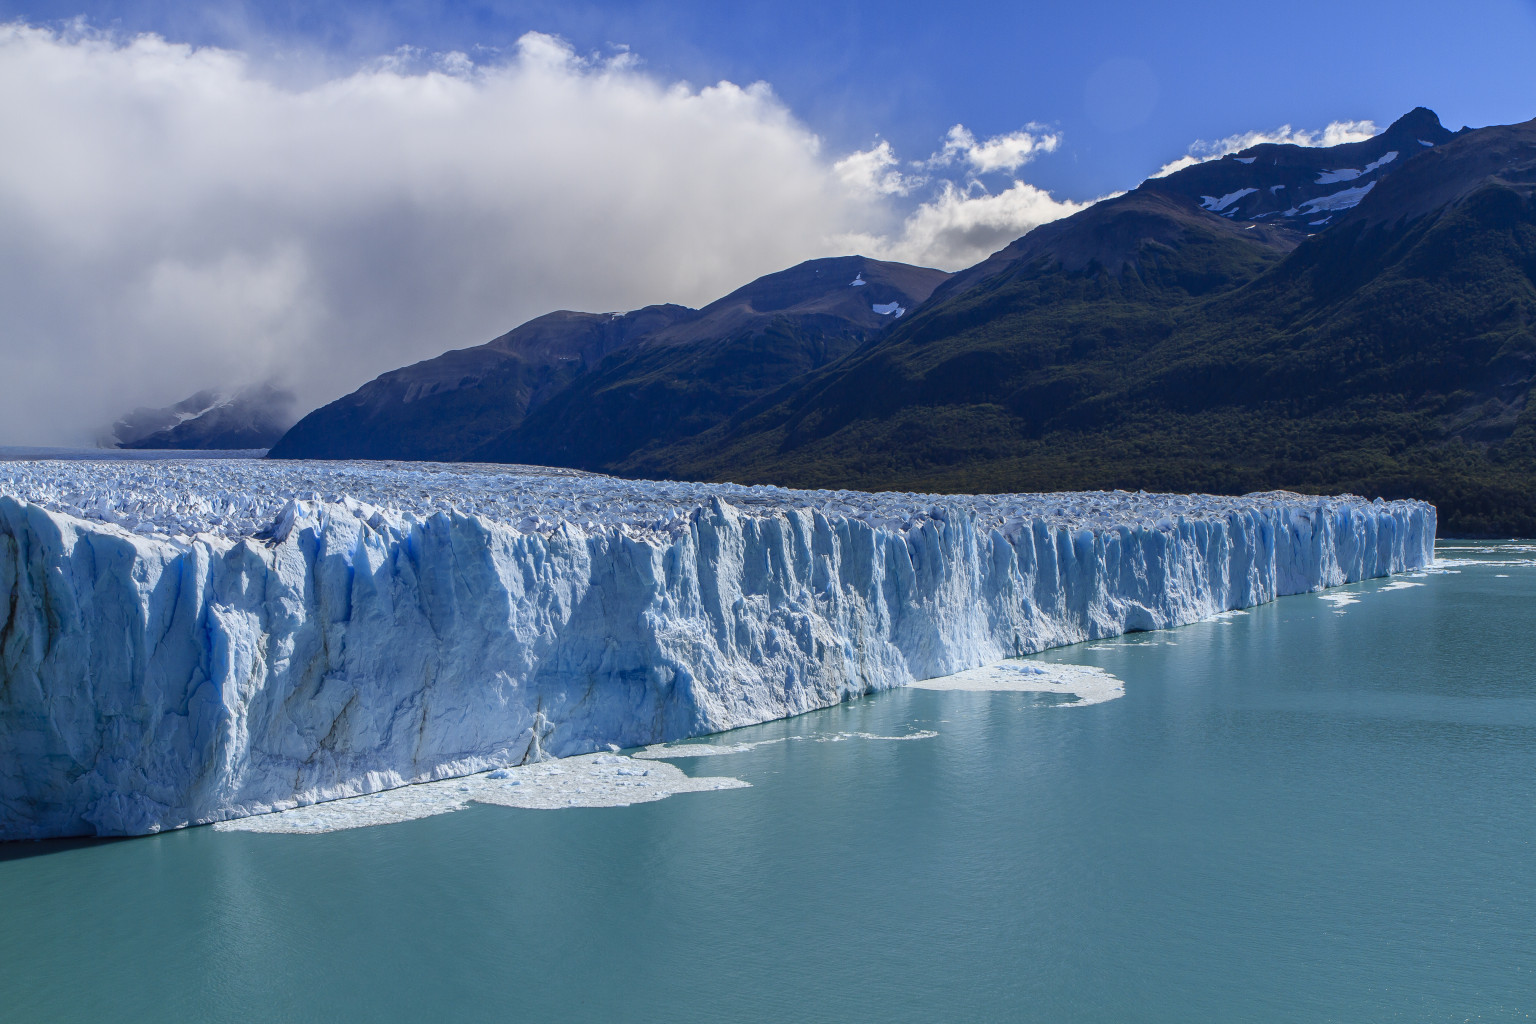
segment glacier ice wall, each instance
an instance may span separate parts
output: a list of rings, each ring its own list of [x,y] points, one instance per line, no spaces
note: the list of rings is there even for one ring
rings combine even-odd
[[[468,497],[453,508],[397,500],[387,509],[347,496],[296,498],[277,475],[250,493],[284,503],[260,534],[219,532],[233,499],[205,493],[206,481],[164,480],[142,492],[181,510],[128,522],[110,506],[132,488],[97,486],[45,466],[0,483],[0,838],[142,834],[545,758],[669,740],[797,714],[866,693],[1066,643],[1191,622],[1227,610],[1432,563],[1435,509],[1423,503],[1310,498],[1280,493],[1233,498],[1087,494],[942,498],[544,478],[495,518]],[[242,466],[240,488],[256,488],[267,468]],[[506,482],[487,486],[485,501],[506,500]]]

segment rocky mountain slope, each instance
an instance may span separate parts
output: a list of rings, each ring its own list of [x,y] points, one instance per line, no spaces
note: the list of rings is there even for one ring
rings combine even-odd
[[[139,407],[116,422],[103,440],[104,446],[131,449],[217,450],[270,448],[295,422],[295,396],[291,391],[269,382],[230,394],[207,388],[170,407],[159,409]]]
[[[844,355],[863,342],[888,330],[948,276],[940,271],[854,257],[812,261],[759,279],[701,309],[662,304],[626,313],[556,312],[532,321],[483,346],[455,351],[384,375],[302,419],[270,453],[280,458],[390,458],[536,462],[596,468],[645,446],[678,440],[714,425],[743,404]]]
[[[834,480],[845,486],[985,490],[1096,487],[1232,491],[1279,487],[1425,497],[1438,503],[1446,529],[1466,533],[1536,533],[1536,413],[1527,406],[1536,373],[1536,122],[1470,131],[1378,167],[1374,186],[1308,236],[1272,224],[1267,210],[1214,211],[1194,199],[1196,166],[1043,228],[950,282],[890,336],[716,430],[663,453],[636,472],[811,485]],[[1313,168],[1344,162],[1326,150],[1313,153]],[[1428,136],[1417,111],[1404,120]]]
[[[1367,141],[1328,148],[1265,144],[1170,174],[1030,233],[976,266],[951,276],[857,258],[815,262],[769,277],[699,311],[668,307],[590,320],[620,334],[564,357],[545,354],[534,372],[488,345],[395,372],[305,419],[274,453],[538,462],[637,476],[961,492],[1114,487],[1233,493],[1272,488],[1425,497],[1440,505],[1444,529],[1465,534],[1536,533],[1536,412],[1527,411],[1536,375],[1536,123],[1449,132],[1422,107]],[[613,327],[645,314],[655,319],[642,328]]]

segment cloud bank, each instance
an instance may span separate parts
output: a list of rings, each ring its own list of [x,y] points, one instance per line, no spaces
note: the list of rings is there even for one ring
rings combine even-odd
[[[1213,141],[1198,140],[1190,146],[1187,154],[1165,165],[1150,177],[1155,178],[1162,177],[1196,164],[1216,159],[1257,145],[1269,143],[1288,144],[1311,147],[1328,147],[1367,140],[1381,131],[1372,120],[1333,121],[1321,130],[1294,129],[1289,123],[1271,131],[1254,130]]]
[[[1039,223],[1075,209],[1019,182],[993,196],[973,177],[957,182],[934,172],[1011,172],[1060,140],[1035,128],[980,141],[958,125],[932,161],[903,165],[887,142],[839,160],[763,84],[696,87],[657,79],[628,54],[589,58],[554,37],[530,32],[504,60],[484,65],[462,54],[400,53],[345,75],[293,87],[264,78],[240,52],[181,45],[150,34],[123,39],[79,24],[63,30],[0,24],[0,252],[0,352],[11,370],[0,379],[0,444],[83,442],[135,405],[166,406],[204,387],[235,388],[272,377],[296,390],[304,409],[329,400],[396,366],[483,341],[553,308],[624,309],[662,300],[701,304],[759,275],[811,258],[855,251],[958,269]]]
[[[531,32],[495,62],[406,50],[347,73],[292,83],[271,80],[240,52],[95,31],[84,23],[53,30],[19,23],[0,26],[0,298],[0,444],[88,443],[129,409],[167,407],[206,387],[231,391],[272,379],[296,392],[300,410],[334,399],[386,370],[480,342],[554,309],[616,310],[669,300],[698,306],[758,276],[815,257],[855,253],[950,269],[968,267],[1033,228],[1087,206],[1055,197],[1019,177],[1026,164],[1061,148],[1061,134],[1037,123],[985,139],[956,124],[927,159],[903,159],[886,140],[852,154],[833,154],[764,84],[693,86],[656,77],[631,54],[580,55],[556,37]],[[1264,140],[1329,144],[1375,131],[1368,122],[1339,122],[1320,132],[1255,133],[1191,147],[1191,161]]]

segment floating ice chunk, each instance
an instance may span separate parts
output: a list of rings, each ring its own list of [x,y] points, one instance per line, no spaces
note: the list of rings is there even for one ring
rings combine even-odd
[[[1202,196],[1202,207],[1212,212],[1220,212],[1244,197],[1259,190],[1250,187],[1237,190],[1220,197]]]
[[[901,307],[899,303],[894,301],[888,303],[872,304],[871,308],[873,312],[882,315],[889,315],[893,314],[898,318],[906,312],[905,308]]]
[[[1012,692],[1034,692],[1073,696],[1076,700],[1058,706],[1083,706],[1106,702],[1124,696],[1124,683],[1105,670],[1095,667],[1008,660],[946,676],[914,682],[911,686],[918,689],[945,691]]]
[[[879,741],[895,741],[899,742],[930,739],[938,737],[937,731],[923,730],[912,733],[900,735],[882,735],[859,731],[817,735],[809,737],[817,742],[843,742],[856,739]]]
[[[616,807],[659,800],[677,794],[749,787],[749,783],[730,777],[691,777],[664,761],[642,764],[627,757],[590,755],[565,759],[559,772],[531,764],[463,778],[408,786],[377,793],[216,823],[214,830],[296,834],[312,834],[407,821],[462,810],[472,802],[527,809],[556,809],[572,807]]]
[[[633,756],[642,759],[676,759],[719,756],[746,753],[761,747],[802,740],[818,742],[839,742],[855,739],[878,741],[903,741],[935,738],[939,734],[928,729],[907,734],[890,736],[859,732],[841,732],[825,734],[792,735],[757,741],[725,744],[702,742],[655,744],[636,752]]]
[[[802,739],[798,735],[751,742],[724,744],[704,742],[672,743],[650,745],[636,752],[633,756],[640,759],[675,759],[718,756],[745,753],[762,746],[782,743],[792,739]]]

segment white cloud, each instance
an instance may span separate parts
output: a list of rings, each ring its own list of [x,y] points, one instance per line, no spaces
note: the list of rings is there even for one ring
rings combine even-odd
[[[1271,131],[1251,131],[1234,135],[1215,141],[1198,140],[1190,146],[1187,154],[1163,166],[1152,177],[1162,177],[1196,164],[1216,159],[1257,145],[1269,143],[1288,144],[1311,147],[1326,147],[1367,140],[1381,131],[1371,120],[1335,121],[1320,130],[1295,129],[1288,124]]]
[[[839,180],[856,192],[877,195],[905,196],[927,179],[905,175],[895,169],[901,163],[889,142],[884,140],[867,150],[857,151],[834,163],[833,169]]]
[[[1043,125],[1031,124],[1015,132],[992,137],[980,142],[960,123],[949,129],[943,148],[930,159],[928,167],[963,165],[976,175],[998,172],[1013,172],[1039,154],[1053,152],[1060,144],[1060,134],[1046,132]]]
[[[233,388],[274,375],[295,387],[305,408],[336,397],[385,370],[487,339],[553,308],[624,309],[663,300],[702,304],[755,277],[810,258],[854,251],[954,269],[976,261],[1035,225],[1078,208],[1019,181],[999,193],[940,181],[928,201],[902,199],[930,180],[904,172],[888,142],[835,160],[764,84],[695,87],[656,79],[630,54],[584,59],[558,38],[530,32],[501,63],[477,63],[465,54],[396,53],[352,73],[299,85],[271,81],[238,52],[177,44],[153,35],[119,38],[78,25],[60,32],[11,23],[0,29],[0,317],[0,444],[81,441],[134,405],[167,405],[205,386]],[[1010,170],[1058,145],[1058,137],[1031,127],[981,142],[953,132],[945,150],[971,174]]]
[[[941,184],[936,195],[907,216],[897,231],[883,237],[849,237],[846,247],[869,252],[882,258],[954,270],[971,266],[1034,228],[1087,208],[1092,203],[1058,200],[1042,189],[1021,181],[1013,181],[1008,188],[993,194],[974,184],[965,190],[948,181]]]

